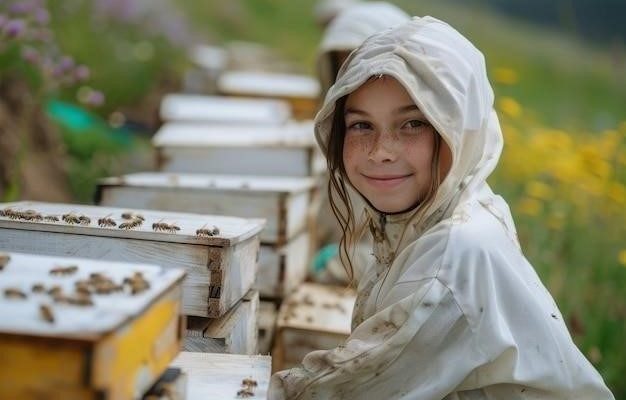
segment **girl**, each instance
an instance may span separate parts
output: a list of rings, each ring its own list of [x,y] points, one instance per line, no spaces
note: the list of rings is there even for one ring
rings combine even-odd
[[[599,375],[574,345],[555,303],[520,250],[509,209],[503,199],[493,193],[485,181],[496,165],[502,148],[502,134],[493,106],[493,97],[482,54],[448,24],[426,16],[371,37],[347,59],[316,118],[316,137],[328,160],[331,190],[341,202],[333,206],[344,229],[342,252],[347,257],[350,246],[358,240],[361,225],[367,227],[373,236],[375,263],[367,269],[359,282],[352,333],[343,346],[330,350],[312,352],[305,357],[302,366],[273,375],[270,386],[270,399],[417,399],[421,400],[614,399]],[[366,203],[364,214],[351,207],[356,196]]]
[[[367,2],[354,5],[339,13],[325,31],[318,51],[317,62],[318,75],[322,90],[323,96],[334,83],[339,69],[351,51],[357,48],[371,35],[388,28],[400,25],[409,21],[411,17],[395,5],[384,2]],[[338,256],[338,245],[342,234],[336,220],[332,214],[328,196],[320,193],[316,198],[311,208],[316,229],[316,240],[325,245],[316,255],[313,262],[314,270],[313,280],[320,282],[339,284],[347,284],[351,278],[346,273]],[[369,265],[371,258],[371,241],[364,237],[359,244],[355,245],[353,263],[355,267],[354,276],[358,277],[360,273],[359,266]]]

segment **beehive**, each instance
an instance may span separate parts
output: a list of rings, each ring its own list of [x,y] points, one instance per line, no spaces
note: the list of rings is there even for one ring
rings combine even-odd
[[[184,347],[184,351],[199,352],[257,355],[258,341],[259,296],[257,290],[250,290],[243,299],[234,306],[222,317],[214,319],[202,317],[188,317]]]
[[[127,399],[139,397],[153,384],[181,349],[184,321],[181,317],[181,293],[184,271],[176,268],[167,269],[152,265],[107,262],[84,259],[40,256],[8,252],[9,259],[0,272],[0,350],[5,364],[0,370],[0,399]],[[140,292],[138,279],[143,279]],[[85,289],[79,295],[79,287]]]
[[[187,376],[187,398],[191,400],[199,399],[204,400],[234,400],[243,398],[252,399],[267,399],[272,359],[268,356],[257,356],[188,352],[181,352],[171,366],[180,368]],[[253,395],[248,396],[238,395],[240,391],[245,390],[244,380],[253,381],[257,385],[250,388]]]
[[[219,96],[211,96],[184,94],[169,94],[163,98],[160,108],[160,116],[163,121],[170,121],[219,124],[230,124],[235,123],[240,124],[259,125],[280,126],[286,123],[291,116],[291,111],[289,106],[285,101],[266,99],[231,98]]]
[[[237,216],[247,218],[264,218],[267,224],[260,234],[261,243],[281,246],[306,229],[309,206],[313,192],[317,187],[317,180],[307,177],[287,177],[162,173],[147,172],[102,179],[99,183],[96,199],[97,203],[104,206],[121,207],[130,207],[168,211],[181,211],[205,214]]]
[[[188,273],[183,285],[184,314],[207,317],[219,317],[239,301],[251,287],[256,277],[259,242],[258,235],[264,224],[263,220],[193,214],[79,205],[32,202],[0,203],[0,241],[0,248],[43,255],[73,256],[114,261],[135,262],[146,262],[170,268],[182,268]],[[145,220],[141,225],[126,229],[119,228],[135,220],[123,220],[122,213],[140,214]],[[90,220],[88,224],[68,223],[62,217],[67,214],[86,217]],[[155,224],[179,227],[179,230],[154,230]],[[98,226],[99,219],[110,218],[116,226]],[[31,210],[37,218],[27,216],[26,210]],[[207,235],[196,235],[199,229],[206,231]],[[45,220],[54,216],[59,221]],[[14,213],[24,213],[20,219]]]
[[[293,114],[296,119],[309,119],[314,117],[317,110],[320,94],[320,86],[318,81],[312,77],[304,75],[250,71],[228,71],[221,74],[217,81],[217,90],[223,94],[233,96],[241,96],[284,99],[291,104]]]
[[[356,295],[355,291],[347,288],[309,283],[304,283],[283,301],[278,314],[275,339],[272,353],[273,359],[273,367],[275,371],[292,367],[300,363],[306,354],[315,350],[331,349],[340,345],[346,340],[350,333],[351,317]]]
[[[156,150],[157,168],[163,172],[220,174],[225,175],[288,176],[308,177],[321,174],[326,168],[324,159],[314,140],[313,125],[311,121],[304,122],[291,122],[281,126],[233,124],[165,123],[151,140]]]

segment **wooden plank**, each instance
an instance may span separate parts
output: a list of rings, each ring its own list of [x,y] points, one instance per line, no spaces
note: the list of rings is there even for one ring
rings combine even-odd
[[[284,99],[290,103],[294,118],[302,120],[313,118],[319,106],[320,86],[317,80],[309,76],[277,73],[269,73],[253,71],[228,71],[219,76],[216,83],[218,92],[226,95],[237,96]]]
[[[45,257],[11,252],[9,262],[0,273],[3,295],[0,301],[0,338],[0,353],[9,357],[14,368],[0,368],[0,398],[41,398],[51,392],[55,398],[91,398],[126,399],[140,395],[151,386],[177,354],[182,344],[181,288],[184,272],[145,264],[114,263],[73,258]],[[83,297],[83,306],[76,305],[67,299],[77,299],[76,282],[93,281],[85,287],[92,292],[98,286],[91,277],[97,273],[101,276],[100,280],[109,279],[112,285],[122,285],[122,290],[107,294],[95,292]],[[149,286],[134,296],[130,291],[130,285],[123,285],[125,279],[133,277],[138,271]],[[45,292],[32,292],[36,284],[46,289],[57,286],[62,294],[55,297]],[[7,289],[19,290],[23,294],[22,298],[7,297]],[[40,310],[41,303],[51,311],[45,316]],[[66,272],[53,274],[54,270]]]
[[[290,106],[286,102],[274,99],[238,98],[183,94],[169,94],[164,97],[161,103],[160,112],[161,119],[165,121],[196,122],[201,122],[213,124],[245,124],[254,126],[259,125],[280,126],[286,123],[291,116]]]
[[[277,311],[275,303],[270,301],[261,301],[259,307],[259,314],[258,325],[259,329],[258,338],[258,350],[260,354],[269,354],[272,348],[277,317]]]
[[[242,383],[244,379],[256,380],[257,386],[253,389],[254,395],[246,398],[255,399],[266,399],[271,371],[271,356],[257,356],[187,352],[181,352],[171,365],[181,368],[188,377],[187,399],[192,400],[198,399],[209,400],[233,400],[240,399],[237,394],[243,387]]]
[[[227,71],[220,76],[217,83],[219,92],[230,95],[248,95],[266,97],[293,98],[303,98],[317,100],[320,95],[320,85],[316,78],[304,75],[250,71]]]
[[[303,232],[285,245],[278,247],[266,245],[261,245],[259,256],[259,270],[257,274],[257,278],[253,287],[258,290],[263,298],[277,299],[281,299],[290,293],[305,280],[307,274],[310,257],[310,237],[307,232]]]
[[[9,220],[7,216],[0,216],[0,247],[23,252],[57,256],[73,256],[114,261],[135,262],[148,262],[168,268],[182,268],[189,273],[183,284],[184,292],[184,314],[217,318],[222,315],[242,298],[254,282],[257,270],[257,257],[259,244],[258,231],[262,225],[254,225],[252,220],[245,220],[252,228],[253,235],[239,227],[221,225],[225,230],[223,237],[199,238],[182,234],[146,232],[130,232],[114,228],[84,227],[57,222],[46,223]],[[89,215],[93,221],[114,209],[71,205],[50,205],[46,203],[32,203],[24,202],[11,204],[13,210],[35,209],[44,215],[65,213],[71,210]],[[191,224],[200,225],[206,216],[191,214],[161,213],[154,211],[141,211],[146,219],[144,226],[159,221],[176,221],[181,227],[181,231],[192,229]],[[210,217],[204,221],[224,221],[223,217]],[[169,220],[160,217],[173,215],[177,218]],[[185,225],[178,222],[183,217],[187,219]]]
[[[349,335],[351,330],[351,317],[356,295],[354,290],[347,288],[309,283],[304,283],[285,299],[280,308],[278,313],[275,342],[273,349],[274,365],[275,370],[281,370],[295,365],[301,362],[303,357],[311,351],[332,348],[342,344]]]
[[[205,214],[228,215],[246,218],[263,218],[268,222],[260,234],[262,243],[281,245],[306,228],[310,199],[317,186],[317,180],[305,177],[269,177],[226,175],[157,173],[149,172],[128,175],[100,180],[95,202],[105,206],[128,207],[174,211],[182,211]]]
[[[152,143],[156,148],[167,147],[213,147],[236,148],[256,147],[279,148],[316,148],[313,121],[296,122],[292,121],[284,125],[276,126],[233,124],[217,124],[170,122],[163,125],[152,139]]]
[[[259,302],[259,293],[254,290],[250,290],[243,299],[223,316],[216,319],[212,319],[200,317],[187,317],[187,328],[184,346],[184,351],[217,353],[244,354],[252,355],[257,353],[258,331],[257,325]]]

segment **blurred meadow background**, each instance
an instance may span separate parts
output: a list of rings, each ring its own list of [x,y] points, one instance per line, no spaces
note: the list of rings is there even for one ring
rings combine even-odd
[[[431,15],[449,22],[476,44],[485,54],[506,142],[499,168],[489,182],[511,205],[524,251],[556,299],[577,344],[590,361],[598,368],[617,398],[626,398],[626,353],[624,349],[626,323],[626,27],[618,20],[626,15],[626,5],[608,0],[594,2],[566,0],[552,2],[479,0],[466,1],[402,0],[392,1],[413,15]],[[104,0],[0,0],[0,199],[5,202],[20,199],[78,202],[91,202],[97,178],[153,168],[149,139],[158,126],[158,105],[163,94],[183,89],[190,65],[189,50],[196,44],[224,45],[233,41],[257,43],[269,47],[290,71],[315,74],[316,48],[323,32],[313,19],[314,0],[234,0],[230,1]]]

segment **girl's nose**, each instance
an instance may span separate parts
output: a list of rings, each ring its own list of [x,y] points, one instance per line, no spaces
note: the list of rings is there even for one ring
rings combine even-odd
[[[372,141],[368,155],[369,160],[379,163],[392,162],[396,160],[397,158],[396,144],[397,140],[394,140],[394,134],[387,132],[381,132],[375,134]]]

